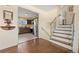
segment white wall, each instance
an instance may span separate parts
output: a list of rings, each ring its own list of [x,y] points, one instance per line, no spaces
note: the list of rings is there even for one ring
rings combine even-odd
[[[75,17],[74,22],[74,28],[75,26],[74,31],[75,35],[74,33],[75,36],[74,36],[73,49],[74,52],[78,52],[79,40],[79,6],[74,6]]]
[[[45,33],[46,32],[42,30],[41,27],[43,27],[49,34],[50,36],[50,22],[53,21],[54,17],[55,18],[57,14],[57,8],[52,9],[51,11],[47,11],[47,12],[40,9],[36,8],[32,6],[27,5],[29,6],[22,5],[19,7],[25,8],[32,11],[37,12],[39,15],[39,37],[41,38],[48,39],[49,41],[49,36]]]
[[[57,15],[57,9],[53,9],[52,11],[45,13],[43,13],[39,14],[39,37],[46,39],[50,40],[48,39],[50,39],[48,35],[49,34],[50,36],[50,24],[54,19]],[[40,28],[43,27],[48,33],[48,34]]]
[[[3,21],[4,23],[3,16],[3,10],[6,10],[14,12],[13,13],[13,18],[12,25],[16,26],[16,28],[12,30],[2,30],[4,29],[0,28],[0,50],[6,48],[11,47],[17,45],[18,39],[18,34],[17,21],[17,7],[15,6],[2,6],[1,4],[0,9],[0,26],[3,26],[4,25]]]

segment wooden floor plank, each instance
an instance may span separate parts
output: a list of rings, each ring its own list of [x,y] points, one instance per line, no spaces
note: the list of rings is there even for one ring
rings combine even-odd
[[[32,39],[34,40],[30,40],[26,42],[24,42],[20,44],[18,44],[18,46],[11,47],[0,51],[2,53],[68,53],[69,51],[69,50],[65,48],[59,47],[52,43],[47,40],[43,39]]]

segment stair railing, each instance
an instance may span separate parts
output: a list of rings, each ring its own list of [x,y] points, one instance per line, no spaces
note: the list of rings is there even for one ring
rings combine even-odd
[[[75,14],[73,14],[72,22],[71,26],[72,24],[72,45],[73,47],[74,35],[74,22]]]
[[[41,29],[49,36],[50,40],[52,35],[53,35],[53,32],[57,25],[56,22],[60,19],[58,19],[61,15],[60,14],[54,18],[52,22],[51,20],[50,27],[50,34],[47,32],[45,28],[41,27]],[[75,14],[73,14],[72,23],[71,22],[72,30],[72,44],[71,42],[72,46],[72,50],[73,49],[73,45],[74,37],[74,22]]]
[[[58,19],[61,15],[60,14],[56,16],[53,20],[53,21],[50,22],[50,34],[49,34],[44,27],[42,27],[40,28],[49,36],[50,40],[53,33],[53,31],[56,27],[56,23],[58,20]],[[60,8],[63,9],[64,9],[64,7]]]
[[[50,40],[51,38],[51,37],[53,34],[54,29],[56,28],[57,22],[59,19],[58,19],[61,15],[59,13],[59,15],[54,18],[54,19],[50,24]]]
[[[56,16],[52,22],[50,24],[50,35],[47,30],[46,32],[46,29],[43,27],[40,28],[47,34],[45,35],[48,35],[51,40],[52,30],[53,28],[54,30],[56,26],[56,22],[58,18],[60,15],[59,15],[57,16]]]
[[[41,28],[50,38],[50,34],[46,31],[44,27],[41,27]]]

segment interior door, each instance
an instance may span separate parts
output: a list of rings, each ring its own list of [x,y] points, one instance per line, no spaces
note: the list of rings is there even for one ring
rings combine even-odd
[[[35,19],[34,20],[34,35],[38,37],[38,18],[37,18]]]

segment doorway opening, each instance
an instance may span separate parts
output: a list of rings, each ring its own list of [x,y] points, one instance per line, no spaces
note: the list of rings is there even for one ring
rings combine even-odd
[[[38,16],[39,18],[38,13],[34,12],[30,10],[19,7],[18,8],[18,27],[19,31],[18,35],[19,39],[19,43],[25,42],[30,40],[38,38]]]

